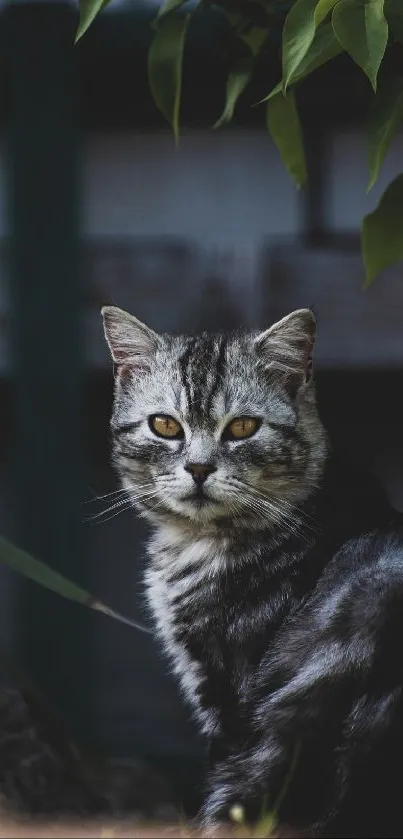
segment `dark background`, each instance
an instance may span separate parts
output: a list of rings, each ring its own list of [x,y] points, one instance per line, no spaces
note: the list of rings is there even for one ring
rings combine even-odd
[[[347,58],[338,59],[303,85],[300,98],[311,175],[310,188],[299,194],[290,182],[264,126],[264,112],[250,106],[279,80],[278,55],[264,62],[231,127],[215,133],[209,129],[222,110],[227,66],[225,19],[212,11],[191,29],[186,50],[182,116],[183,134],[179,150],[153,103],[147,86],[146,62],[155,2],[112,2],[76,48],[72,45],[78,18],[76,4],[52,1],[45,3],[4,2],[0,20],[0,531],[123,613],[146,622],[142,601],[145,528],[130,511],[88,522],[88,517],[107,509],[108,500],[93,500],[117,487],[110,467],[108,423],[112,396],[112,371],[102,334],[99,310],[107,302],[125,307],[157,329],[193,331],[243,325],[262,327],[296,307],[314,305],[318,316],[317,379],[321,412],[335,441],[378,473],[395,505],[403,509],[402,377],[403,349],[402,328],[403,279],[401,266],[389,270],[365,293],[358,235],[361,216],[374,207],[384,187],[398,170],[403,138],[396,138],[377,188],[365,196],[365,112],[370,97],[369,84]],[[203,746],[155,641],[146,635],[41,590],[0,567],[0,644],[44,689],[81,743],[115,757],[142,756],[167,772],[184,798],[191,799],[203,759]]]

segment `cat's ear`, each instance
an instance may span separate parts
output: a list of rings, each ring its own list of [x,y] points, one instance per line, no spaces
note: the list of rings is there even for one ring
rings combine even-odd
[[[150,369],[150,363],[155,355],[158,343],[158,336],[150,328],[128,313],[114,306],[107,306],[102,308],[101,313],[103,320],[105,335],[114,362],[118,373],[128,369],[139,373],[146,372]]]
[[[310,383],[313,373],[312,362],[316,333],[316,319],[311,309],[301,309],[293,312],[274,324],[268,329],[258,335],[255,340],[255,347],[262,363],[267,371],[276,373],[288,383],[292,389],[296,390],[303,384]]]

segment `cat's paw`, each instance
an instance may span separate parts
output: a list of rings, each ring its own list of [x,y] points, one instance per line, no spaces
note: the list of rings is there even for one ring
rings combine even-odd
[[[234,792],[232,787],[228,784],[222,784],[215,787],[208,795],[199,813],[197,821],[199,825],[208,836],[214,836],[216,831],[225,824],[235,823],[232,817],[232,811],[236,808],[242,807],[234,799]]]

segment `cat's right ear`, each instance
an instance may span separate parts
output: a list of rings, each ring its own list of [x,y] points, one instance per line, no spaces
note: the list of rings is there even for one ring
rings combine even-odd
[[[124,371],[129,371],[141,374],[149,371],[152,360],[155,355],[158,344],[158,336],[150,328],[128,313],[114,306],[106,306],[101,309],[105,335],[118,374]]]
[[[299,309],[286,316],[258,335],[254,343],[260,360],[267,371],[271,371],[282,379],[290,391],[294,393],[304,384],[309,384],[312,380],[312,356],[315,342],[316,330],[316,319],[311,309]]]

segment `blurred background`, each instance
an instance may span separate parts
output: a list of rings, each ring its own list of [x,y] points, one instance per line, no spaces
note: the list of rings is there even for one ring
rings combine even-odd
[[[302,85],[300,101],[311,173],[309,189],[296,192],[265,129],[262,109],[249,107],[279,79],[278,57],[241,103],[233,126],[219,131],[209,130],[223,108],[227,62],[223,16],[213,10],[193,24],[186,49],[180,149],[152,102],[147,83],[147,55],[157,3],[150,0],[113,0],[76,47],[72,46],[79,13],[75,2],[13,2],[0,8],[0,532],[128,616],[145,622],[142,577],[146,528],[130,511],[90,518],[108,509],[108,499],[95,500],[117,487],[109,462],[109,419],[112,396],[112,368],[101,329],[100,306],[111,303],[127,309],[155,329],[189,332],[235,326],[263,327],[297,307],[314,305],[319,327],[316,363],[320,409],[335,441],[378,473],[393,503],[403,510],[402,306],[403,268],[390,269],[365,293],[358,235],[361,217],[375,206],[386,184],[398,172],[403,150],[402,135],[393,144],[377,186],[366,196],[364,117],[368,96],[365,78],[343,57]],[[56,597],[0,567],[0,645],[44,688],[78,739],[101,753],[121,758],[141,757],[168,775],[183,800],[192,801],[203,765],[203,745],[154,638]]]

